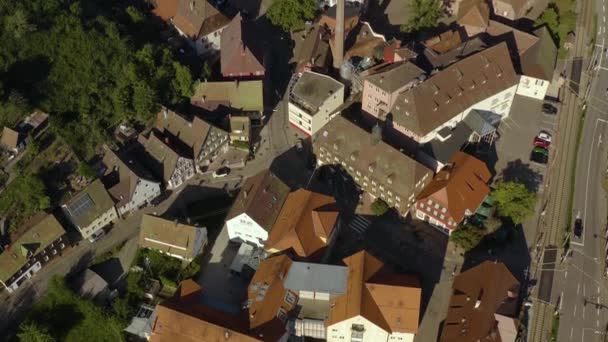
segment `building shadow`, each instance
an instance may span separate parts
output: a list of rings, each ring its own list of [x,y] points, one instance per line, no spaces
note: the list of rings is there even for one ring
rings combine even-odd
[[[176,219],[181,222],[186,223],[191,223],[191,218],[188,211],[188,206],[194,203],[212,198],[224,198],[230,196],[227,190],[221,188],[217,188],[201,185],[194,185],[188,184],[180,191],[176,198],[167,209],[164,213],[160,214],[160,216],[166,219]],[[210,208],[215,210],[218,208]]]

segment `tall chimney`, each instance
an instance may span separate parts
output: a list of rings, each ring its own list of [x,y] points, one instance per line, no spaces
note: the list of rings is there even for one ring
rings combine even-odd
[[[338,0],[337,3],[336,20],[336,24],[334,42],[335,51],[334,56],[333,65],[335,69],[339,69],[342,64],[344,52],[344,38],[345,21],[344,17],[345,7],[345,0]]]

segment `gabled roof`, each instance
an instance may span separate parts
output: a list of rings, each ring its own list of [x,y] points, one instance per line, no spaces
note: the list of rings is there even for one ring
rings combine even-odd
[[[62,226],[52,214],[47,214],[43,212],[39,212],[23,224],[18,231],[20,235],[11,237],[12,240],[10,246],[3,251],[0,255],[0,280],[5,282],[27,263],[30,258],[28,254],[35,255],[47,247],[53,242],[66,233]]]
[[[263,98],[263,86],[262,81],[256,80],[254,81],[240,81],[218,82],[201,82],[195,91],[195,93],[191,98],[191,102],[197,106],[212,111],[221,105],[244,111],[264,111]]]
[[[241,214],[245,213],[263,228],[270,232],[290,191],[289,187],[285,184],[269,170],[264,170],[246,180],[243,185],[232,207],[227,215],[226,220],[227,221]]]
[[[552,37],[545,25],[533,32],[538,37],[538,41],[523,54],[520,59],[523,74],[529,76],[549,81],[553,80],[553,74],[555,70],[557,59],[558,50]]]
[[[465,26],[470,26],[484,28],[488,27],[489,15],[490,12],[488,4],[482,0],[473,0],[471,1],[464,1],[460,2],[458,9],[458,18],[457,20],[458,24]]]
[[[392,110],[394,121],[409,130],[422,137],[431,132],[468,108],[483,100],[517,84],[518,80],[506,43],[504,42],[477,53],[457,62],[437,73],[419,85],[400,94]]]
[[[164,182],[167,183],[171,178],[173,174],[180,156],[173,148],[163,141],[161,139],[156,132],[152,131],[147,138],[143,134],[138,137],[139,142],[143,147],[148,156],[153,159],[160,168],[160,170],[154,170],[161,175]]]
[[[0,144],[2,144],[5,148],[10,149],[16,149],[18,145],[20,136],[20,134],[16,131],[8,127],[4,127],[1,138],[0,139]]]
[[[154,0],[155,7],[152,13],[159,17],[165,21],[168,21],[173,18],[176,14],[178,6],[180,0]]]
[[[522,16],[524,15],[525,5],[527,4],[527,0],[493,0],[505,4],[513,9],[515,15],[515,19],[517,19]],[[501,13],[496,13],[496,15],[501,15]]]
[[[194,258],[196,251],[196,243],[200,238],[201,234],[206,235],[206,229],[184,224],[178,222],[147,214],[143,214],[141,222],[141,226],[139,238],[139,246],[155,249],[168,254],[175,254],[180,255],[186,258]]]
[[[279,255],[267,259],[261,262],[249,285],[247,295],[249,306],[248,310],[249,314],[249,328],[257,334],[262,334],[267,341],[277,341],[285,332],[285,327],[287,323],[287,317],[290,311],[295,308],[297,301],[295,295],[293,303],[287,303],[286,296],[288,291],[283,284],[283,280],[292,264],[292,260],[287,255]],[[285,314],[279,319],[279,311]]]
[[[505,41],[512,52],[520,57],[526,53],[526,51],[536,44],[539,40],[539,38],[529,33],[517,29],[513,27],[494,20],[490,20],[486,32],[492,39],[489,39],[491,43],[495,43]]]
[[[440,339],[441,342],[476,342],[498,337],[497,324],[495,315],[504,305],[517,301],[519,283],[512,275],[504,264],[499,262],[486,261],[456,276],[453,283],[453,291]],[[516,296],[508,297],[510,293]],[[515,314],[511,311],[510,315]]]
[[[360,315],[387,332],[416,333],[418,329],[421,297],[421,288],[418,280],[414,277],[387,272],[382,262],[365,251],[361,251],[343,260],[349,268],[347,291],[345,295],[335,297],[332,301],[330,313],[326,323],[327,327],[343,321]]]
[[[484,162],[464,152],[458,151],[449,161],[447,166],[439,172],[421,193],[418,197],[419,200],[430,198],[446,207],[449,214],[455,222],[460,222],[464,219],[467,209],[473,214],[479,206],[490,192],[488,184],[491,174]]]
[[[101,180],[97,179],[74,196],[64,205],[72,221],[79,228],[83,228],[88,226],[100,216],[114,207],[114,202],[106,190]]]
[[[221,72],[225,77],[242,75],[246,76],[253,75],[260,75],[264,73],[265,69],[263,65],[263,48],[261,43],[262,39],[259,35],[259,30],[252,26],[253,23],[243,21],[240,13],[235,16],[227,27],[221,32]]]
[[[175,16],[172,23],[182,32],[192,39],[196,39],[215,31],[228,24],[230,20],[216,9],[208,0],[180,0]]]
[[[486,43],[478,35],[449,50],[444,51],[443,53],[439,53],[427,48],[424,50],[423,55],[430,64],[430,68],[435,69],[442,69],[456,62],[481,51],[487,48]]]
[[[210,124],[196,116],[190,120],[164,107],[157,115],[156,128],[165,135],[168,135],[180,141],[190,149],[191,157],[195,159],[198,157],[202,150],[206,138],[212,126]]]
[[[409,61],[403,61],[399,62],[393,63],[387,65],[364,79],[377,87],[389,93],[393,93],[411,81],[424,75],[424,71]]]
[[[245,317],[228,314],[200,303],[201,289],[192,279],[181,282],[175,297],[156,305],[156,317],[153,323],[150,342],[261,342],[262,340],[251,336],[248,331]]]
[[[289,194],[271,231],[266,242],[265,247],[267,250],[274,249],[281,251],[291,249],[297,254],[302,257],[308,257],[325,247],[332,233],[339,214],[338,208],[335,200],[333,197],[309,191],[302,188]]]
[[[448,30],[426,40],[421,43],[427,48],[431,49],[437,53],[442,54],[453,49],[461,44],[463,40],[459,31],[455,30]]]

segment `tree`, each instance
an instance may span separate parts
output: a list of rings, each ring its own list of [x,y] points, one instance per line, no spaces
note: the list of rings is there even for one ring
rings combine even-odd
[[[537,198],[535,193],[528,190],[523,183],[511,182],[499,182],[496,186],[491,195],[495,202],[500,216],[509,218],[516,224],[520,224],[534,213]]]
[[[206,81],[211,78],[212,72],[211,67],[207,61],[205,61],[202,66],[201,71],[200,80],[202,81]]]
[[[552,2],[545,10],[542,14],[537,20],[535,24],[536,26],[540,26],[546,24],[549,30],[553,36],[553,38],[557,38],[559,30],[559,16],[558,11],[556,6]]]
[[[443,16],[443,11],[441,2],[437,0],[412,0],[410,4],[411,17],[406,24],[401,27],[401,31],[409,33],[416,33],[425,29],[437,27],[439,19]]]
[[[55,340],[50,334],[49,336],[48,330],[44,327],[39,326],[33,322],[26,321],[19,326],[19,332],[17,336],[20,342],[54,342]]]
[[[372,212],[377,216],[380,216],[387,212],[390,209],[387,203],[378,197],[372,204],[371,207]]]
[[[316,0],[275,0],[267,11],[266,16],[272,24],[279,27],[286,32],[303,28],[304,22],[314,19],[316,12]]]
[[[478,245],[485,235],[486,233],[485,229],[472,225],[468,224],[464,226],[457,229],[450,234],[450,240],[460,247],[464,249],[465,251],[469,251]]]
[[[14,38],[19,39],[23,37],[34,30],[35,26],[29,23],[29,20],[26,13],[21,9],[16,9],[12,14],[8,15],[5,19],[4,26],[5,30],[10,32],[13,34]]]

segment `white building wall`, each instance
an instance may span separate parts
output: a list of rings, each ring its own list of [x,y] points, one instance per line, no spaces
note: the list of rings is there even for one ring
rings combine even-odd
[[[215,52],[219,52],[220,48],[221,37],[221,33],[225,26],[200,38],[195,41],[194,47],[198,55],[204,55],[208,53]]]
[[[415,335],[407,333],[399,333],[391,334],[360,315],[327,327],[326,337],[328,342],[338,342],[351,341],[352,324],[362,324],[365,328],[365,333],[364,331],[362,342],[389,342],[396,341],[403,342],[412,342]]]
[[[137,209],[141,206],[148,203],[153,199],[157,197],[161,194],[161,190],[160,183],[144,179],[140,179],[137,184],[132,197],[131,201],[122,206],[118,208],[118,212],[120,216],[122,216],[131,211]]]
[[[264,243],[268,238],[268,232],[245,213],[243,213],[229,220],[226,223],[229,239],[236,242],[249,242],[259,247],[263,247]]]
[[[521,75],[516,94],[534,98],[540,100],[544,99],[548,89],[550,82],[546,80],[536,78],[524,75]]]
[[[89,225],[85,227],[77,227],[83,238],[84,239],[88,239],[92,234],[108,225],[117,219],[118,216],[117,211],[113,205],[110,209],[101,215]]]
[[[513,100],[517,90],[518,84],[513,85],[513,86],[483,100],[468,108],[432,131],[420,139],[419,143],[426,143],[436,138],[438,132],[445,127],[454,127],[465,118],[470,111],[474,109],[485,111],[490,111],[500,115],[504,118],[508,117]]]
[[[313,135],[332,119],[337,113],[333,112],[344,102],[344,87],[341,87],[337,92],[327,98],[314,115],[310,115],[296,104],[291,102],[288,103],[289,122],[309,135]]]

